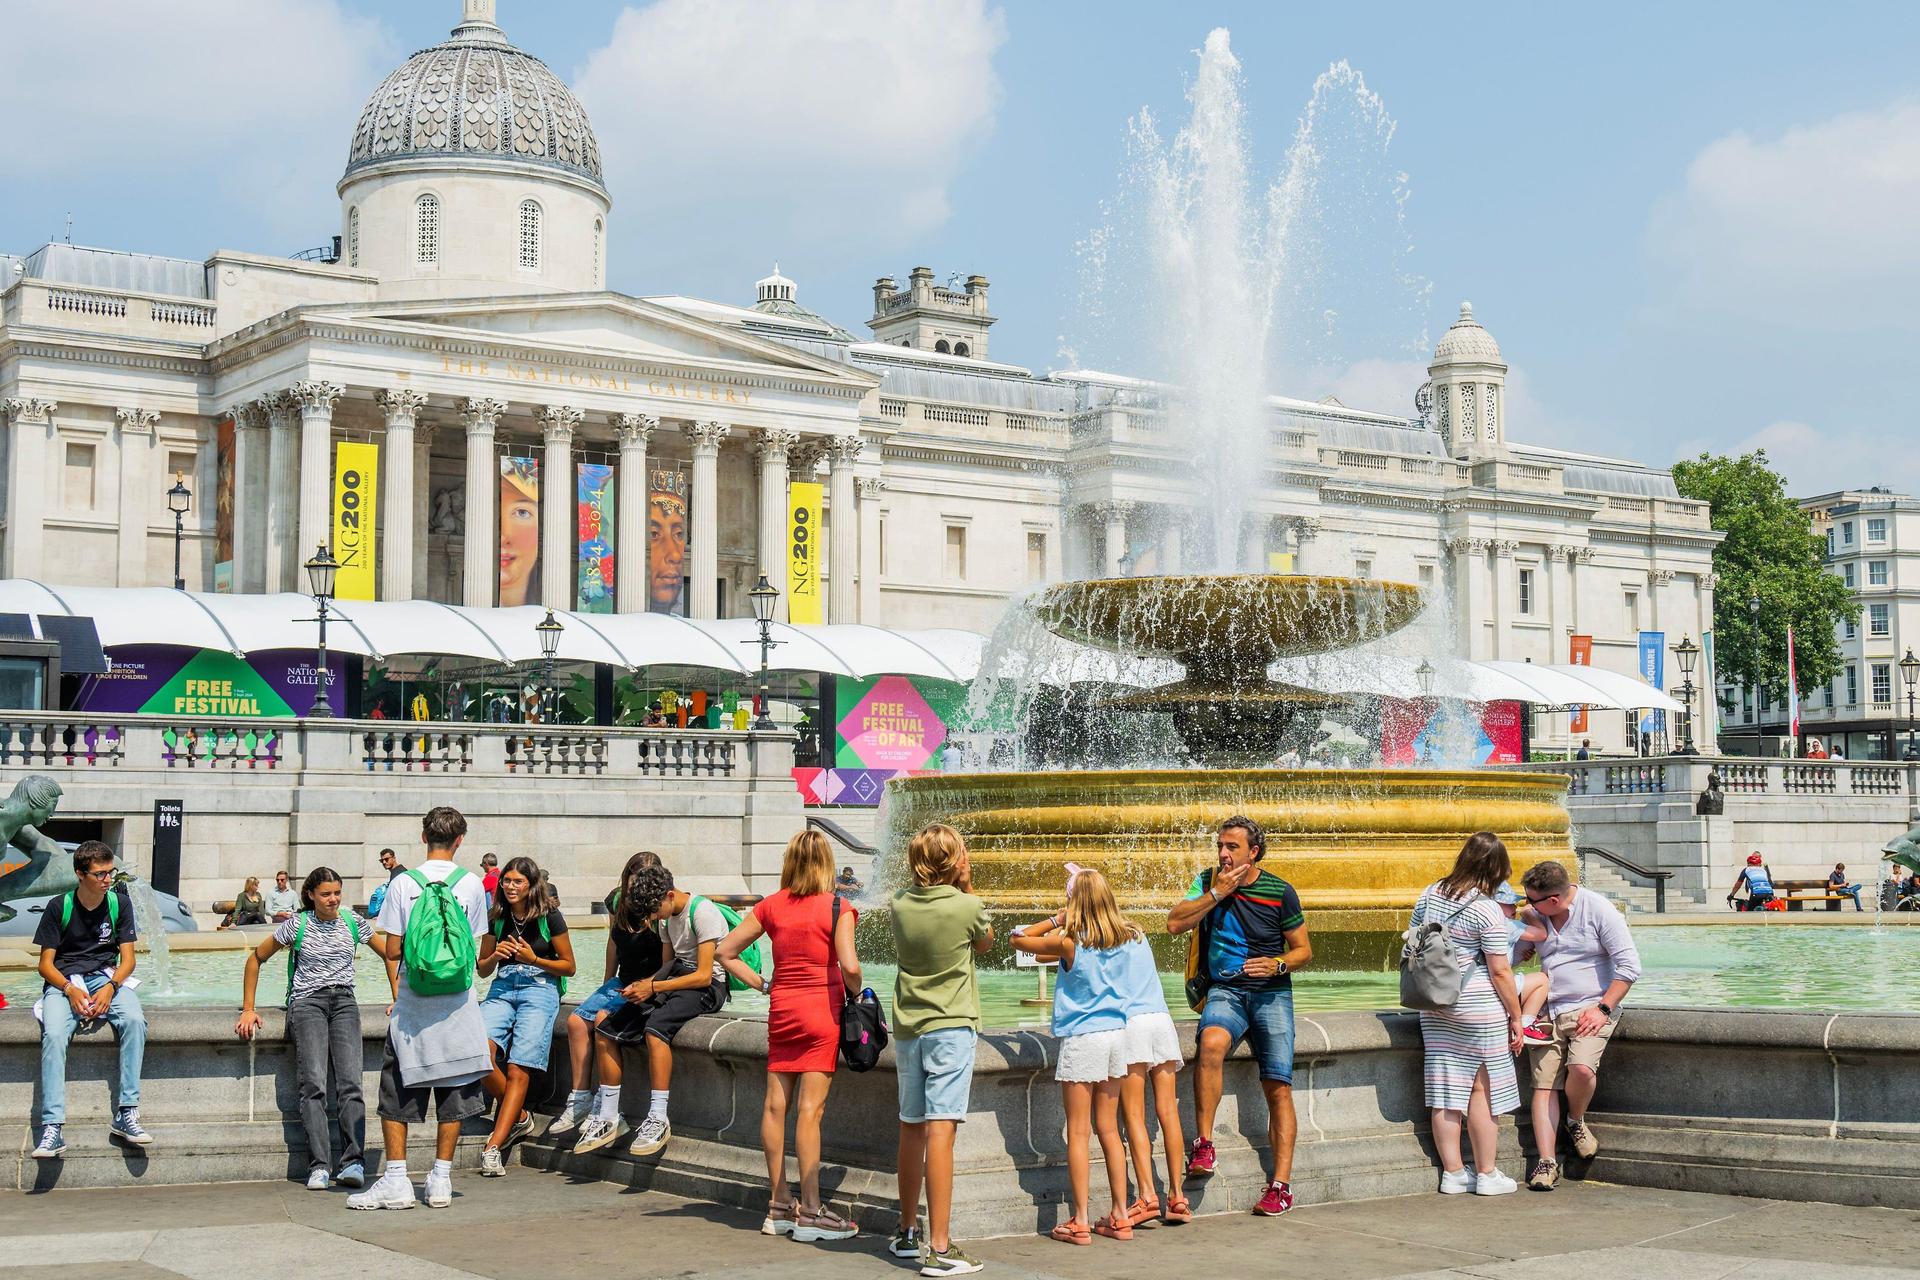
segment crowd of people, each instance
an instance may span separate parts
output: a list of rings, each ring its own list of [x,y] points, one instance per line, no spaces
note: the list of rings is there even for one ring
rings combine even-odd
[[[507,1151],[535,1128],[526,1106],[532,1081],[547,1068],[568,980],[579,973],[567,921],[545,872],[531,857],[485,858],[480,875],[458,865],[467,821],[444,805],[424,815],[419,866],[380,851],[387,875],[364,920],[343,905],[344,876],[315,867],[291,893],[291,906],[246,958],[238,1036],[258,1035],[261,968],[286,951],[286,1032],[294,1047],[311,1188],[346,1185],[350,1209],[410,1209],[421,1201],[408,1167],[409,1130],[435,1125],[424,1203],[450,1205],[454,1151],[463,1124],[493,1112],[479,1174],[504,1177]],[[1070,1214],[1050,1235],[1068,1246],[1130,1239],[1137,1227],[1193,1220],[1187,1186],[1216,1175],[1213,1129],[1231,1050],[1249,1044],[1268,1113],[1267,1169],[1254,1213],[1278,1216],[1293,1207],[1293,974],[1313,959],[1307,921],[1295,889],[1263,863],[1266,839],[1257,821],[1235,815],[1216,830],[1214,867],[1197,875],[1164,919],[1168,934],[1193,934],[1186,995],[1199,1015],[1192,1142],[1184,1137],[1177,1077],[1185,1061],[1143,926],[1123,913],[1104,873],[1072,864],[1061,908],[1012,931],[1011,947],[1059,967],[1052,1017],[1066,1134]],[[606,900],[610,922],[598,986],[567,1015],[564,1036],[574,1086],[546,1133],[589,1155],[628,1136],[620,1105],[625,1048],[637,1049],[648,1073],[649,1105],[626,1150],[647,1157],[668,1146],[675,1038],[695,1018],[724,1009],[734,988],[769,994],[767,1082],[760,1130],[769,1181],[763,1232],[804,1242],[847,1239],[857,1232],[821,1195],[821,1121],[838,1062],[843,1002],[862,985],[857,908],[844,897],[826,837],[809,829],[788,842],[778,890],[742,914],[682,887],[656,854],[634,853]],[[1411,922],[1440,926],[1462,973],[1458,1000],[1422,1014],[1424,1082],[1444,1194],[1506,1195],[1519,1185],[1496,1166],[1497,1116],[1521,1105],[1515,1057],[1530,1053],[1531,1111],[1538,1152],[1527,1185],[1548,1192],[1560,1181],[1559,1141],[1588,1158],[1598,1147],[1585,1116],[1619,1007],[1640,971],[1623,916],[1554,861],[1533,864],[1513,891],[1509,853],[1497,837],[1483,832],[1467,840],[1449,873],[1420,893]],[[906,854],[911,883],[891,898],[900,1220],[887,1248],[931,1277],[981,1269],[953,1240],[954,1142],[969,1114],[980,1010],[976,961],[996,940],[961,834],[937,823],[913,836]],[[43,1045],[39,1159],[61,1155],[66,1049],[77,1026],[105,1021],[119,1039],[120,1071],[112,1134],[131,1145],[151,1143],[137,1110],[145,1021],[133,989],[135,922],[109,846],[89,840],[73,856],[80,885],[40,921]],[[355,958],[363,946],[382,958],[392,1001],[376,1099],[384,1168],[368,1183]],[[1093,1142],[1103,1153],[1109,1195],[1097,1214],[1090,1175]],[[1148,1103],[1158,1119],[1165,1170],[1156,1176]],[[800,1180],[797,1195],[787,1179],[788,1122]],[[1542,972],[1523,976],[1514,966],[1537,954]]]

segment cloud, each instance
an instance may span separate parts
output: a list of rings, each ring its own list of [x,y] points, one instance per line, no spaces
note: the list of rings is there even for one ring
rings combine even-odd
[[[1920,281],[1920,238],[1913,234],[1914,210],[1920,207],[1920,103],[1902,102],[1876,110],[1845,113],[1764,139],[1739,131],[1706,146],[1688,166],[1681,189],[1656,203],[1647,232],[1655,315],[1676,322],[1698,312],[1738,316],[1743,323],[1817,332],[1858,332],[1887,325],[1914,326],[1912,296]]]
[[[0,82],[0,116],[28,130],[26,150],[9,168],[9,203],[20,213],[24,206],[97,209],[113,195],[135,207],[157,200],[245,204],[247,229],[279,236],[328,229],[336,222],[330,191],[345,163],[351,128],[365,97],[400,56],[380,21],[344,14],[336,0],[170,0],[166,3],[129,3],[110,0],[13,0],[6,7],[9,54]],[[103,210],[93,222],[112,221]]]
[[[1888,450],[1883,429],[1833,429],[1795,420],[1774,421],[1725,451],[1736,455],[1764,448],[1773,467],[1787,478],[1789,493],[1799,497],[1874,484],[1890,486],[1908,494],[1920,492],[1920,465],[1904,450]]]
[[[1006,37],[1003,16],[980,0],[658,0],[620,13],[608,44],[589,56],[574,84],[593,121],[615,205],[617,274],[631,276],[635,257],[648,277],[684,275],[720,265],[735,267],[743,250],[759,261],[783,255],[819,264],[855,254],[864,262],[944,224],[951,214],[950,189],[966,153],[991,130],[1001,90],[992,59]]]

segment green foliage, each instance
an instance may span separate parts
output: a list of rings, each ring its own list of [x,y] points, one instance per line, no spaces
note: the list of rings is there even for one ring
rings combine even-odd
[[[1709,503],[1712,526],[1726,535],[1713,554],[1717,583],[1715,609],[1715,659],[1720,676],[1785,697],[1787,683],[1786,634],[1793,628],[1799,689],[1831,682],[1843,669],[1835,629],[1840,622],[1859,617],[1859,608],[1840,578],[1824,570],[1825,541],[1815,534],[1810,516],[1787,495],[1783,477],[1773,470],[1763,450],[1737,457],[1706,454],[1674,464],[1673,475],[1681,496]],[[1760,603],[1757,620],[1749,605],[1756,597]]]

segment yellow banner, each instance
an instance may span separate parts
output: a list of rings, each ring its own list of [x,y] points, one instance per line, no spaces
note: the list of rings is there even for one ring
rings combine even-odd
[[[824,619],[820,574],[822,554],[823,486],[816,482],[795,482],[790,485],[789,518],[789,567],[788,572],[789,622],[819,625]]]
[[[333,496],[333,556],[341,565],[336,578],[335,597],[344,600],[374,600],[376,580],[375,541],[377,499],[378,444],[341,442],[336,445]]]

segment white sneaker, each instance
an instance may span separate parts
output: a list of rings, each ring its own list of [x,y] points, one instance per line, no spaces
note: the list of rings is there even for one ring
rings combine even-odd
[[[501,1151],[498,1147],[487,1146],[482,1152],[479,1173],[485,1177],[503,1177],[506,1172]]]
[[[581,1125],[578,1136],[572,1150],[576,1153],[585,1154],[601,1149],[613,1143],[624,1131],[624,1122],[620,1120],[609,1121],[597,1115],[592,1115]]]
[[[348,1196],[347,1208],[357,1210],[378,1210],[385,1209],[402,1210],[414,1208],[417,1203],[415,1188],[408,1177],[383,1174],[369,1189]]]
[[[335,1177],[336,1184],[357,1189],[365,1185],[365,1175],[363,1163],[359,1161],[353,1161],[342,1166]]]
[[[453,1196],[450,1173],[446,1173],[430,1170],[426,1183],[426,1202],[429,1207],[442,1208],[450,1206]]]
[[[671,1136],[670,1124],[665,1118],[649,1115],[638,1127],[633,1143],[628,1148],[630,1154],[637,1157],[654,1155],[666,1146]]]
[[[311,1170],[306,1181],[306,1190],[326,1190],[330,1184],[328,1172],[324,1167],[317,1167]]]
[[[1439,1188],[1440,1194],[1447,1195],[1465,1194],[1474,1191],[1476,1183],[1476,1176],[1473,1170],[1464,1167],[1458,1170],[1442,1172]]]
[[[1516,1193],[1518,1186],[1516,1180],[1497,1169],[1492,1171],[1476,1174],[1474,1180],[1473,1193],[1482,1196],[1496,1196]]]
[[[592,1114],[593,1104],[593,1095],[589,1094],[576,1104],[572,1103],[564,1105],[561,1111],[549,1125],[546,1131],[546,1136],[555,1137],[570,1133],[578,1129],[588,1116]]]

